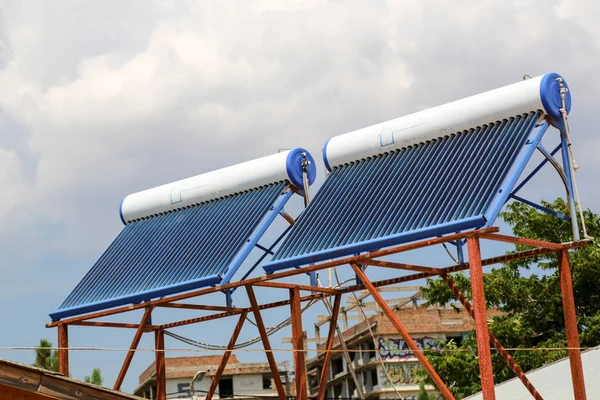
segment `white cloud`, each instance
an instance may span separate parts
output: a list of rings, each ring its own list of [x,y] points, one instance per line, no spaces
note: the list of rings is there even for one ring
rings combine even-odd
[[[24,215],[28,229],[39,223],[62,226],[61,241],[42,241],[38,248],[41,253],[49,249],[71,255],[100,250],[118,228],[117,206],[121,197],[129,192],[297,145],[308,147],[318,157],[322,143],[333,135],[514,81],[526,73],[533,75],[556,69],[568,78],[574,93],[573,121],[575,150],[591,137],[595,97],[600,87],[593,77],[600,64],[598,48],[599,29],[593,18],[598,8],[595,2],[539,1],[489,2],[385,2],[267,1],[227,3],[158,1],[56,2],[9,2],[3,5],[0,34],[0,111],[23,129],[25,148],[6,147],[0,154],[0,163],[6,171],[2,182],[17,196],[0,204],[0,215]],[[585,151],[578,161],[583,166],[580,179],[582,196],[598,170]],[[32,180],[23,171],[32,164]],[[589,205],[599,206],[596,198]]]

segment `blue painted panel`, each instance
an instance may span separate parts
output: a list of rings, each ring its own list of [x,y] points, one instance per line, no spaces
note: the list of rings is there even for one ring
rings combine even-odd
[[[501,186],[542,115],[540,110],[512,118],[391,152],[334,168],[325,182],[272,259],[264,268],[267,272],[365,251],[370,251],[401,243],[483,226],[487,223],[484,214],[499,193]]]
[[[204,203],[199,205],[130,223],[126,226],[56,311],[49,314],[54,320],[83,313],[141,301],[219,283],[223,274],[230,266],[249,238],[280,196],[287,183],[283,182]]]

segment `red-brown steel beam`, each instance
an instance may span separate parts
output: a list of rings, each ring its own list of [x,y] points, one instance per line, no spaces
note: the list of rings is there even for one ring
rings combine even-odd
[[[286,212],[283,212],[279,214],[291,225],[295,225],[296,222],[294,218]]]
[[[147,325],[150,319],[152,311],[152,307],[147,307],[143,315],[138,328],[135,334],[131,344],[130,349],[126,355],[125,359],[122,365],[121,369],[115,382],[113,388],[114,391],[119,391],[135,354],[135,351],[137,348]]]
[[[134,329],[138,329],[140,325],[136,323],[118,323],[114,322],[94,321],[77,321],[79,322],[74,322],[69,325],[77,326],[100,327],[119,328]],[[151,331],[159,328],[158,326],[152,325],[148,325],[144,326],[144,331]]]
[[[325,400],[326,393],[332,352],[335,336],[337,322],[342,296],[339,294],[335,296],[329,326],[328,334],[325,351],[325,356],[323,366],[320,377],[319,382],[318,400]]]
[[[527,389],[536,400],[543,400],[543,398],[526,376],[525,374],[493,333],[488,326],[488,331],[490,339],[490,343],[495,347],[508,365],[515,374],[522,382]],[[440,276],[446,283],[453,293],[455,297],[459,300],[469,315],[474,319],[474,312],[469,302],[448,274],[444,274]]]
[[[155,361],[156,375],[156,400],[166,400],[166,396],[167,392],[166,387],[166,364],[165,359],[164,330],[160,329],[155,331]]]
[[[235,288],[250,285],[261,282],[274,280],[330,268],[346,264],[355,263],[360,264],[362,261],[390,255],[457,240],[462,239],[470,235],[480,235],[498,231],[498,227],[491,227],[473,231],[464,232],[407,244],[377,251],[362,255],[342,258],[335,260],[269,275],[203,289],[160,299],[146,302],[142,304],[132,305],[70,318],[61,321],[68,324],[73,322],[103,317],[130,311],[150,306],[158,306],[164,304],[191,298]],[[57,325],[58,321],[47,323],[46,327],[53,327]]]
[[[479,235],[481,239],[486,239],[496,241],[521,245],[536,247],[541,248],[545,248],[553,250],[559,250],[563,248],[561,244],[543,241],[506,235],[501,234],[497,233],[490,233],[488,234]]]
[[[268,338],[268,334],[264,325],[263,321],[253,288],[250,286],[246,286],[246,289],[251,306],[251,307],[264,349],[272,374],[272,378],[276,387],[278,394],[280,400],[286,400],[286,394],[282,384],[277,364]]]
[[[389,305],[373,285],[360,267],[356,264],[352,263],[351,265],[354,271],[364,286],[370,293],[376,302],[377,302],[392,324],[400,334],[405,342],[423,367],[442,395],[447,400],[454,400],[454,397],[446,385],[439,376],[424,354],[398,319]]]
[[[225,369],[240,332],[246,319],[248,311],[243,311],[241,314],[237,324],[233,331],[229,342],[226,350],[222,358],[218,368],[212,380],[211,385],[207,394],[205,400],[211,400],[215,392],[223,373]]]
[[[289,289],[291,303],[290,306],[292,330],[292,339],[295,377],[296,385],[296,400],[307,400],[306,364],[305,359],[304,337],[302,325],[302,313],[300,299],[300,293],[298,288]]]
[[[561,291],[567,341],[569,359],[575,400],[586,400],[586,394],[582,363],[581,358],[580,345],[576,315],[576,310],[573,291],[570,265],[568,251],[562,250],[557,253],[560,278]]]
[[[165,304],[160,304],[156,307],[187,309],[207,311],[233,312],[231,311],[241,312],[243,309],[240,308],[220,306],[206,305],[188,304],[182,303],[169,303]]]
[[[336,289],[324,287],[319,287],[306,285],[285,283],[275,282],[261,282],[253,285],[254,286],[258,286],[276,288],[288,289],[292,289],[296,288],[300,290],[315,292],[319,292],[334,295],[338,294],[339,291]]]
[[[258,282],[262,282],[316,271],[337,266],[337,262],[332,266],[332,262],[328,262],[294,270],[253,279],[196,291],[139,304],[102,311],[53,322],[46,324],[47,328],[55,327],[61,322],[67,324],[90,319],[99,318],[122,313],[132,311],[150,306],[159,306],[171,302],[200,296],[235,287],[250,285]],[[543,248],[534,249],[490,258],[481,261],[483,266],[490,265],[555,252],[555,250]],[[411,281],[428,277],[433,275],[428,273],[420,273],[405,277],[389,284],[389,280],[381,281],[380,286]],[[584,247],[589,245],[590,241],[562,243],[562,249],[572,249]],[[445,273],[455,272],[465,270],[469,268],[468,262],[463,264],[455,265],[444,269]],[[388,254],[380,254],[381,251],[371,253],[368,255],[358,257],[380,257]],[[340,289],[340,293],[347,293],[355,289],[350,290]],[[344,263],[349,263],[348,258],[344,258]],[[358,261],[368,260],[370,258],[362,258]],[[232,313],[231,315],[239,315],[239,313]],[[287,305],[288,303],[280,305]]]
[[[473,302],[473,306],[480,371],[480,377],[481,381],[483,398],[487,400],[495,400],[494,380],[490,347],[489,345],[490,341],[487,320],[486,302],[485,295],[481,258],[479,238],[475,237],[467,237],[467,243]]]
[[[482,260],[482,265],[486,266],[495,264],[554,252],[554,250],[539,248],[490,258]],[[191,319],[174,322],[155,327],[152,330],[160,328],[165,329],[217,319],[235,315],[239,315],[242,311],[236,311],[199,317]],[[379,287],[408,282],[437,275],[433,273],[418,273],[409,275],[371,282],[375,287]],[[283,300],[281,301],[259,305],[259,309],[262,310],[286,306],[290,304],[290,300]],[[462,271],[469,268],[469,263],[465,263],[444,268],[442,270],[444,274]],[[340,294],[345,294],[364,289],[363,285],[353,285],[337,289]],[[322,298],[327,296],[321,293],[302,297],[301,301],[308,301]],[[584,241],[565,244],[566,248],[576,248],[588,245]]]
[[[58,324],[58,343],[59,351],[58,349],[59,367],[59,372],[68,377],[69,375],[69,353],[68,349],[69,345],[68,336],[68,326],[65,324]]]
[[[392,262],[380,260],[368,260],[361,263],[365,265],[404,270],[419,272],[423,272],[435,274],[440,274],[444,273],[444,268],[438,268],[408,264]]]

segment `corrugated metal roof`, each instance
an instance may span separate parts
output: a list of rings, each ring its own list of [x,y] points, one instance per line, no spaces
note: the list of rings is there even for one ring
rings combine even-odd
[[[573,400],[574,398],[569,359],[565,358],[558,361],[529,372],[526,375],[531,382],[545,400]],[[600,399],[600,373],[597,372],[600,367],[600,346],[582,353],[582,360],[587,399]],[[532,397],[521,381],[515,378],[495,386],[496,400],[513,400],[528,399]],[[471,400],[476,400],[483,399],[482,394],[479,393],[467,398]]]
[[[285,181],[276,184],[215,200],[181,210],[140,220],[127,225],[55,312],[49,314],[55,320],[69,316],[130,303],[135,303],[170,294],[181,292],[199,287],[217,284],[236,256],[286,186]]]
[[[542,113],[537,111],[458,133],[334,168],[325,182],[272,259],[264,268],[267,272],[317,261],[376,249],[400,243],[468,229],[479,228],[486,224],[486,212],[498,194],[502,184],[539,121]]]

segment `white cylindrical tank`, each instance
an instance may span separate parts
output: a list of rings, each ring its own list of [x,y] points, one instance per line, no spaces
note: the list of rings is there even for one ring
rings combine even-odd
[[[121,218],[124,224],[143,218],[183,208],[192,205],[238,193],[270,184],[286,180],[291,184],[299,188],[303,188],[303,153],[309,162],[307,169],[308,182],[312,185],[316,176],[316,168],[314,160],[308,151],[300,148],[290,150],[220,169],[139,192],[126,196],[121,203],[120,210]]]
[[[347,163],[413,145],[444,136],[532,111],[541,110],[547,114],[551,120],[559,120],[561,116],[560,108],[562,107],[559,85],[557,79],[562,77],[554,72],[533,78],[419,112],[334,137],[327,141],[323,149],[324,162],[328,170]],[[566,93],[567,113],[570,109],[571,103],[570,92]]]

